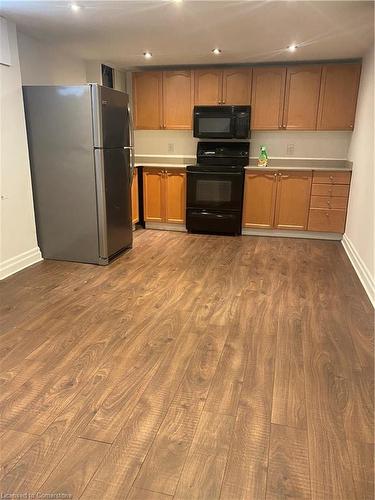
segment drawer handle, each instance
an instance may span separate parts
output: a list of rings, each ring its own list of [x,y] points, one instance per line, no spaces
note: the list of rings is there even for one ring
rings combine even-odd
[[[327,213],[324,214],[326,215],[324,216],[329,217],[329,214]]]

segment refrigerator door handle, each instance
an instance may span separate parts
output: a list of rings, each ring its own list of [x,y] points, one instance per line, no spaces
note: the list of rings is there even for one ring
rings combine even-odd
[[[95,173],[97,185],[97,199],[98,221],[99,250],[100,259],[104,259],[108,258],[107,224],[106,201],[104,171],[104,149],[96,148],[94,149],[95,161]]]
[[[132,183],[135,165],[134,141],[134,126],[133,122],[132,111],[129,103],[128,106],[129,125],[130,133],[130,180],[132,185]]]

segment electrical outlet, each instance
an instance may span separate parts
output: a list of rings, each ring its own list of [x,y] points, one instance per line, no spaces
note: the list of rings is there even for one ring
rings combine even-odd
[[[174,143],[168,143],[168,151],[169,153],[173,153],[174,151],[174,147],[175,147]]]
[[[295,145],[293,144],[287,144],[287,148],[286,151],[287,155],[291,156],[295,155],[294,154]]]

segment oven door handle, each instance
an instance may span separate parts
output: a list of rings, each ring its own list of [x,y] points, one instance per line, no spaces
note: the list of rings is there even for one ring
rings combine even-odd
[[[215,217],[216,218],[224,218],[224,215],[215,213],[208,212],[206,211],[201,211],[199,215]]]

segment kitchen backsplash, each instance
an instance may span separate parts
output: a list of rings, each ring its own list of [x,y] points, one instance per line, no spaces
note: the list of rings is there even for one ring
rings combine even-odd
[[[293,131],[266,131],[262,132],[251,132],[250,155],[254,157],[258,155],[260,145],[265,145],[270,157],[319,158],[335,158],[346,159],[352,132],[348,131],[338,132],[313,131],[309,132]],[[195,156],[197,139],[192,137],[192,131],[154,130],[135,130],[135,148],[137,156],[149,155],[184,156]]]

